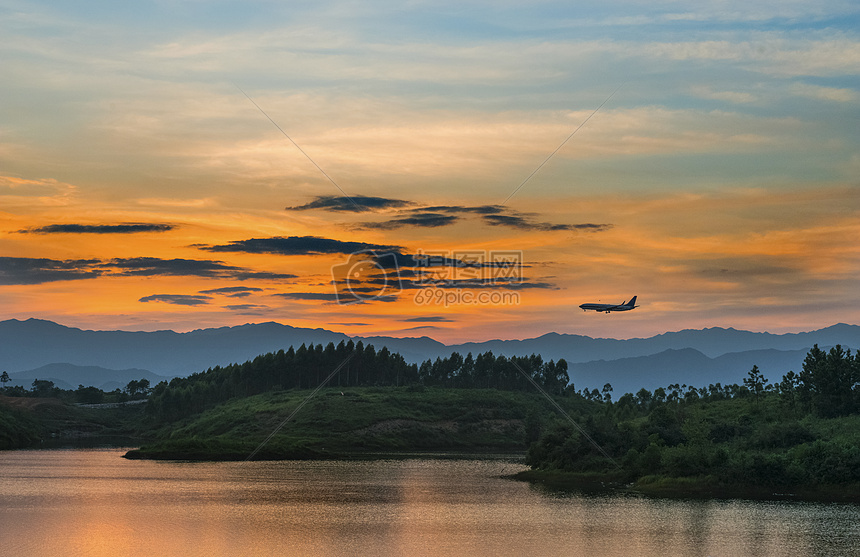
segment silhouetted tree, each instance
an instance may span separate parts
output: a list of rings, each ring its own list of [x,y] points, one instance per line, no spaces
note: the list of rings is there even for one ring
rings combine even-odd
[[[43,380],[35,379],[32,384],[31,392],[33,396],[40,397],[49,397],[53,395],[55,386],[53,382],[48,380]]]
[[[103,402],[105,394],[101,389],[93,386],[88,386],[86,387],[80,384],[75,392],[76,401],[83,404],[99,404]]]
[[[800,376],[793,371],[790,371],[784,375],[782,380],[779,384],[779,393],[780,401],[788,406],[793,410],[795,409],[800,385]]]
[[[602,389],[603,401],[607,403],[611,403],[611,398],[612,400],[611,393],[614,391],[610,383],[606,383]]]
[[[860,390],[856,387],[860,380],[860,360],[838,345],[826,353],[815,345],[806,356],[799,378],[798,390],[801,400],[807,404],[821,416],[828,417],[847,415],[860,408]]]
[[[641,388],[635,395],[636,401],[640,407],[645,409],[649,408],[653,399],[652,393],[645,388]]]
[[[139,380],[133,380],[128,383],[124,389],[124,392],[127,393],[129,397],[133,399],[138,398],[142,398],[148,395],[150,391],[150,380],[143,378]]]
[[[756,402],[758,402],[765,391],[768,381],[763,375],[757,366],[755,364],[752,369],[748,373],[748,377],[743,380],[744,384],[752,394]]]

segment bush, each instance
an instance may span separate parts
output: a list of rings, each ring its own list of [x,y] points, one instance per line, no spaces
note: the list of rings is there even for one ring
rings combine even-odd
[[[788,448],[815,440],[815,435],[808,430],[805,426],[797,422],[789,422],[787,423],[779,423],[769,424],[758,431],[753,435],[749,442],[750,447],[763,449],[784,448]]]

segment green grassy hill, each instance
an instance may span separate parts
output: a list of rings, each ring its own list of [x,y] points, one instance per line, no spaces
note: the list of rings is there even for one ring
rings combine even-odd
[[[284,425],[257,455],[257,459],[281,459],[343,456],[382,452],[445,451],[503,451],[524,452],[550,414],[549,404],[538,394],[490,389],[451,389],[414,387],[363,387],[323,389]],[[221,460],[244,459],[308,397],[310,389],[271,392],[232,400],[176,423],[164,424],[154,431],[155,441],[129,453],[129,458],[168,458]],[[593,404],[582,400],[566,400],[569,411],[582,410]]]

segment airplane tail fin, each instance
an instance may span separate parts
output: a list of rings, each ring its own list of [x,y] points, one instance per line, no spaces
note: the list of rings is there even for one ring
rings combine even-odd
[[[635,306],[636,300],[637,300],[637,296],[634,296],[630,301],[625,304],[625,305],[630,306]]]

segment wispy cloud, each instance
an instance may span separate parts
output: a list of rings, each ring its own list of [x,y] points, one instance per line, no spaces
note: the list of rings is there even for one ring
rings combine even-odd
[[[31,208],[35,205],[54,207],[66,206],[73,202],[79,192],[79,188],[77,186],[50,178],[42,179],[29,179],[11,176],[0,176],[0,197],[4,197],[3,202],[4,209],[9,209],[16,204]],[[28,150],[28,155],[17,152],[25,150],[17,145],[6,146],[2,141],[4,134],[0,130],[0,155],[9,155],[5,158],[12,160],[25,158],[31,154]]]
[[[759,98],[752,93],[741,91],[737,91],[715,90],[710,87],[704,86],[696,86],[691,89],[694,95],[702,98],[729,102],[736,104],[746,104],[756,102]]]
[[[860,98],[860,93],[854,89],[830,87],[821,86],[804,83],[794,83],[789,90],[794,94],[800,96],[809,98],[836,102],[849,103],[856,103]]]
[[[860,43],[853,37],[840,33],[810,33],[810,37],[803,40],[762,31],[752,31],[747,36],[748,40],[695,40],[680,42],[656,42],[638,45],[637,49],[630,49],[627,54],[633,57],[650,57],[655,56],[679,61],[688,60],[740,63],[747,69],[766,75],[787,76],[814,76],[825,77],[845,74],[860,63]],[[624,48],[623,43],[618,42],[616,48]]]

